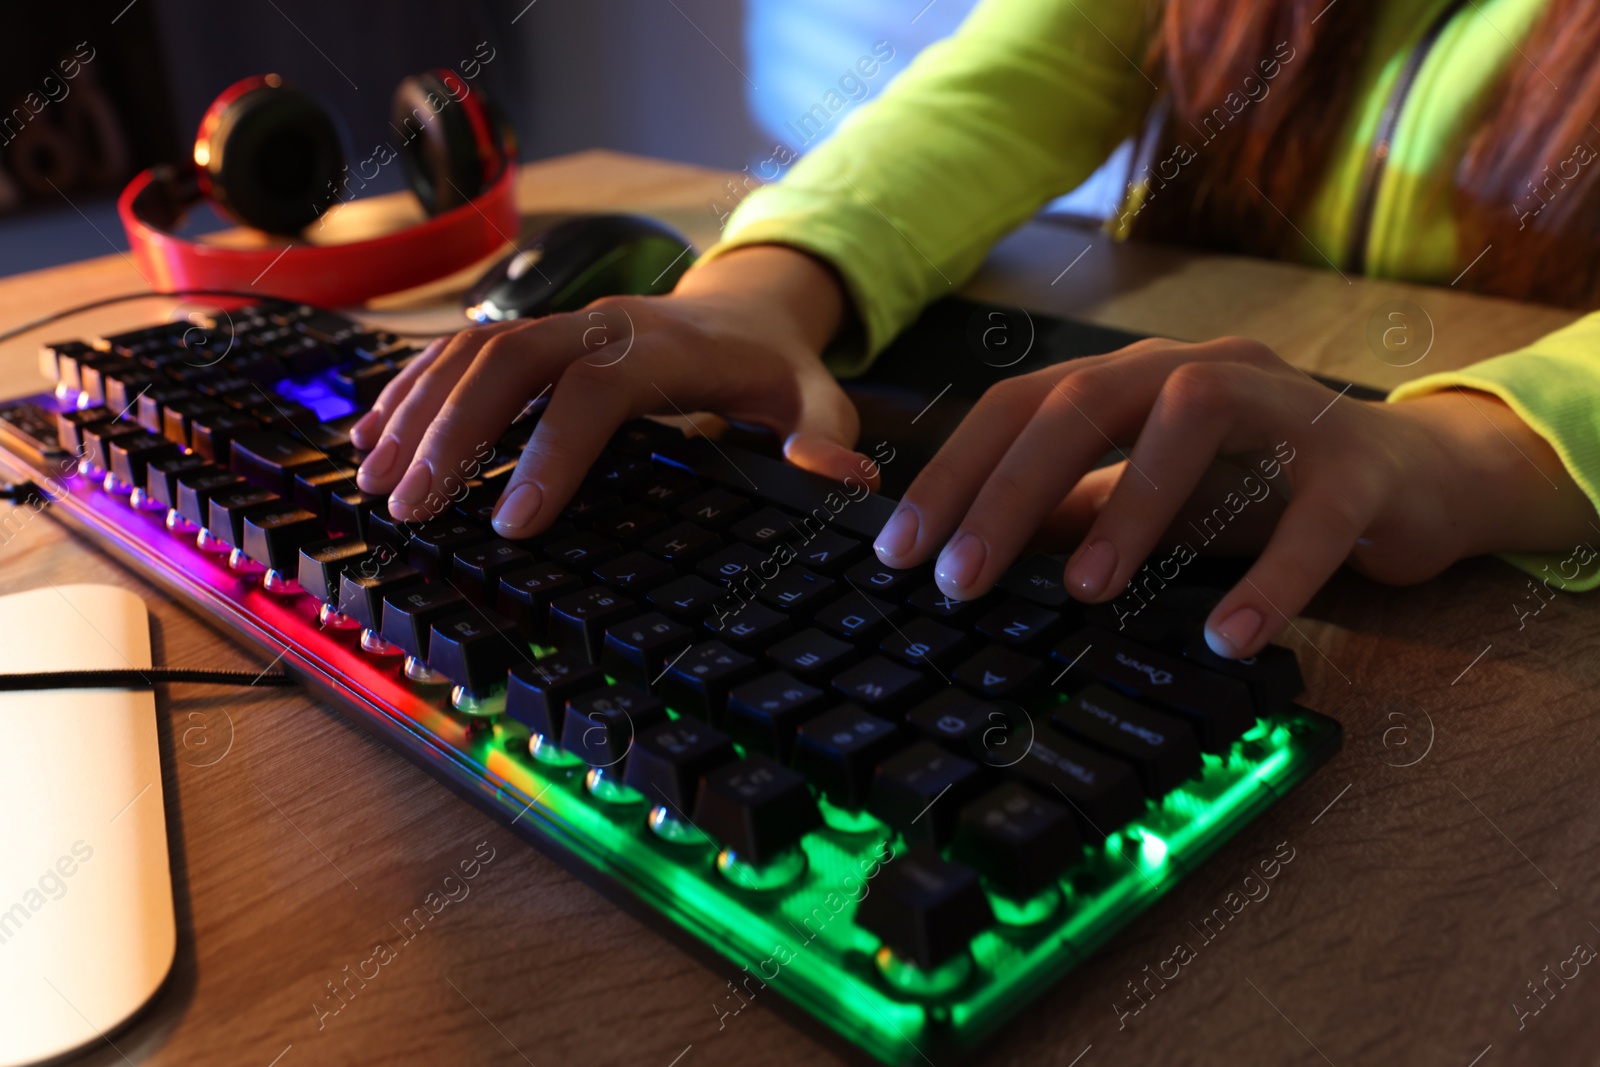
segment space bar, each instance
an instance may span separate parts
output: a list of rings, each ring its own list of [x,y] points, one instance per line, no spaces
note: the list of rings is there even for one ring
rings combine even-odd
[[[874,539],[895,508],[895,500],[872,493],[862,497],[859,488],[806,472],[788,463],[769,458],[729,444],[716,444],[703,437],[694,437],[653,451],[654,458],[723,484],[736,491],[753,494],[773,504],[826,520],[837,528],[869,540]]]

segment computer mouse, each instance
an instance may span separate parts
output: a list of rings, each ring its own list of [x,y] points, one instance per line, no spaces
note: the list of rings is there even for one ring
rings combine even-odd
[[[467,316],[480,323],[533,317],[580,309],[601,296],[626,294],[647,295],[669,292],[694,259],[692,247],[684,237],[666,225],[642,216],[616,214],[579,216],[559,222],[492,267],[463,296]]]

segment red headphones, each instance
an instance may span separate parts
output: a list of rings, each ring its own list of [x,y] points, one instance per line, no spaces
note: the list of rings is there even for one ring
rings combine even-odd
[[[171,233],[188,209],[205,197],[234,221],[274,234],[296,235],[347,195],[352,180],[364,185],[345,165],[335,121],[316,100],[272,75],[248,78],[229,87],[208,107],[197,133],[192,166],[157,166],[138,175],[122,193],[117,206],[137,264],[149,283],[161,289],[258,289],[265,295],[327,306],[349,305],[438,279],[481,260],[512,239],[519,225],[514,186],[515,140],[509,126],[481,92],[475,92],[453,71],[438,69],[404,79],[394,95],[391,126],[405,141],[397,150],[385,144],[361,165],[401,160],[409,185],[430,217],[418,225],[368,240],[328,245],[300,243],[246,250],[190,241]]]

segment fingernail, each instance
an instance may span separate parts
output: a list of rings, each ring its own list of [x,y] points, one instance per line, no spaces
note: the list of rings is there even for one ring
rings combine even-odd
[[[1085,598],[1092,599],[1099,596],[1107,586],[1116,567],[1117,556],[1115,548],[1109,541],[1101,539],[1080,548],[1068,564],[1066,575],[1068,583],[1076,588],[1076,592]]]
[[[1245,607],[1232,612],[1219,626],[1206,628],[1205,638],[1210,649],[1218,655],[1228,658],[1236,658],[1241,650],[1249,645],[1255,638],[1262,624],[1262,615],[1255,608]]]
[[[532,482],[523,482],[512,489],[508,496],[501,502],[494,515],[492,522],[497,532],[504,536],[514,535],[533,521],[542,505],[542,492],[538,485]]]
[[[364,447],[364,443],[377,428],[376,412],[370,411],[365,414],[351,427],[350,434],[352,442],[359,448]]]
[[[390,494],[391,503],[402,503],[415,504],[420,502],[427,496],[432,480],[432,472],[424,462],[417,462],[412,464],[403,477]]]
[[[942,590],[951,596],[966,591],[976,582],[987,555],[986,545],[978,536],[968,533],[959,533],[945,548],[939,557],[935,569],[935,576]]]
[[[370,485],[384,479],[390,473],[398,458],[399,448],[397,440],[392,435],[385,435],[360,466],[358,478],[370,493]]]
[[[874,544],[874,549],[882,562],[891,563],[909,554],[914,547],[919,529],[919,519],[915,510],[906,506],[900,506],[884,526]]]

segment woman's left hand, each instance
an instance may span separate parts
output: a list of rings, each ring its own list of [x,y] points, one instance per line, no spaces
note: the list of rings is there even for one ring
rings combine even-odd
[[[1488,551],[1570,547],[1595,512],[1548,445],[1499,400],[1483,393],[1445,392],[1400,404],[1369,403],[1343,397],[1286,364],[1263,344],[1227,337],[1200,345],[1148,339],[1109,355],[1057,365],[993,385],[911,487],[874,544],[883,563],[905,568],[939,553],[935,579],[946,594],[966,600],[985,593],[1030,544],[1079,545],[1065,566],[1065,586],[1079,600],[1102,603],[1120,594],[1152,551],[1163,543],[1262,550],[1244,578],[1219,601],[1206,622],[1206,641],[1222,656],[1250,657],[1286,626],[1344,561],[1377,580],[1405,585],[1431,577],[1459,558]],[[1092,471],[1106,451],[1132,444],[1126,463]]]

